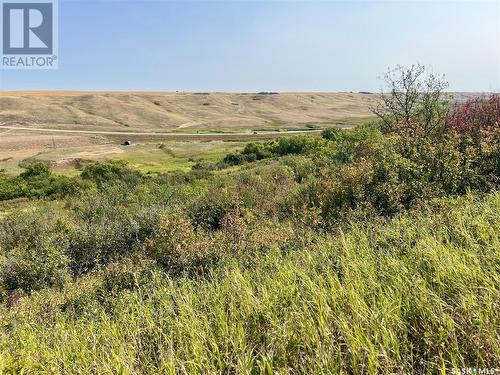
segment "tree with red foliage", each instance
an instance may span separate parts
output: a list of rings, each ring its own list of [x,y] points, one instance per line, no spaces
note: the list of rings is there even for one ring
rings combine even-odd
[[[427,186],[437,193],[441,191],[447,194],[463,194],[469,189],[486,191],[500,187],[500,95],[481,96],[450,107],[450,96],[446,91],[448,85],[443,76],[428,72],[422,65],[413,65],[408,68],[399,66],[387,73],[385,77],[387,88],[381,96],[379,105],[371,110],[380,118],[383,130],[393,138],[398,152],[411,166],[411,180],[425,182],[422,186]]]
[[[498,138],[500,131],[500,94],[492,94],[486,97],[479,97],[468,99],[464,104],[456,106],[454,110],[449,114],[446,120],[447,128],[454,130],[461,134],[472,136],[477,140],[485,138],[490,139]]]
[[[458,145],[462,158],[462,165],[470,163],[473,167],[478,168],[481,175],[492,175],[496,177],[497,183],[500,173],[500,95],[496,94],[478,97],[469,99],[465,103],[456,106],[449,114],[446,120],[446,129],[456,135],[459,141]]]

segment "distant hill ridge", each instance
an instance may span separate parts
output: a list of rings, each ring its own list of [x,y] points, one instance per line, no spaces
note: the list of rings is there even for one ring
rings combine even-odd
[[[252,93],[169,93],[147,92],[122,92],[42,91],[12,92],[3,91],[0,95],[0,125],[24,126],[46,128],[78,128],[100,130],[125,130],[200,131],[211,129],[269,129],[313,127],[338,121],[348,121],[371,117],[370,106],[375,103],[377,95],[353,93],[276,93],[272,92]]]
[[[0,95],[0,125],[63,129],[126,131],[195,131],[226,130],[230,131],[249,130],[305,129],[330,125],[350,125],[373,116],[369,108],[377,103],[379,95],[367,92],[357,93],[281,93],[271,92],[249,93],[202,93],[124,92],[47,91],[2,91]],[[461,101],[478,94],[468,93],[455,93],[457,100]]]

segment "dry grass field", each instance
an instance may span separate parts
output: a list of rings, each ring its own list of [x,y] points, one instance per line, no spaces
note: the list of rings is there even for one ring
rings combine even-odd
[[[96,161],[111,158],[123,158],[145,171],[167,171],[174,167],[187,168],[193,160],[206,158],[211,159],[218,155],[241,145],[240,141],[272,138],[290,132],[318,130],[328,127],[351,127],[366,119],[372,118],[371,107],[376,105],[379,95],[366,93],[173,93],[147,92],[93,92],[71,91],[1,91],[0,96],[0,170],[4,169],[9,173],[19,173],[19,162],[33,158],[52,161],[55,171],[70,173],[80,161]],[[160,142],[169,142],[172,148],[184,150],[173,156],[157,151]],[[121,147],[123,140],[133,140],[133,147]],[[471,95],[460,93],[453,96],[460,101]]]
[[[105,131],[178,132],[199,132],[215,130],[219,132],[230,131],[292,129],[307,129],[312,127],[323,126],[371,116],[369,107],[375,102],[377,95],[353,93],[282,93],[278,94],[266,93],[259,94],[227,93],[153,93],[113,92],[69,92],[55,91],[9,92],[5,91],[0,94],[0,125],[5,125],[57,129],[73,129]]]
[[[148,171],[168,171],[173,166],[185,167],[198,158],[210,158],[241,145],[234,141],[265,138],[277,136],[276,132],[296,131],[318,129],[333,126],[349,127],[371,117],[370,106],[376,103],[377,95],[353,93],[262,93],[258,94],[228,93],[166,93],[142,92],[4,91],[0,93],[0,169],[5,169],[9,173],[19,173],[19,163],[26,159],[34,158],[52,161],[56,171],[72,171],[79,160],[103,160],[107,158],[123,158]],[[171,148],[184,150],[174,155],[158,151],[158,142],[171,142]],[[126,139],[134,140],[133,148],[119,146]]]

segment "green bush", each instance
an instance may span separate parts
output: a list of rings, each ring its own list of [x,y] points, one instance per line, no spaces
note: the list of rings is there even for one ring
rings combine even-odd
[[[209,265],[216,261],[217,255],[212,238],[205,233],[195,230],[190,221],[185,215],[178,211],[173,211],[163,215],[155,229],[152,237],[146,241],[146,254],[153,259],[162,267],[172,274],[185,273],[197,273],[201,272]]]
[[[26,170],[20,174],[20,178],[27,179],[35,177],[49,177],[51,174],[51,169],[48,163],[41,161],[34,161],[23,164],[22,166]]]
[[[26,169],[18,176],[9,178],[5,177],[0,180],[0,200],[9,200],[23,197],[28,198],[41,198],[63,196],[74,194],[87,188],[86,184],[80,183],[79,178],[70,178],[62,176],[56,176],[52,174],[50,167],[46,162],[34,161],[22,165]]]
[[[289,137],[282,137],[275,141],[260,143],[248,143],[240,153],[233,153],[226,155],[222,162],[227,165],[239,165],[269,158],[288,155],[305,154],[316,150],[325,145],[321,138],[301,135]]]
[[[267,158],[272,157],[273,152],[272,148],[274,143],[270,142],[268,143],[248,143],[241,152],[241,155],[245,157],[247,161],[251,162],[252,161],[261,160]]]
[[[328,155],[333,162],[343,164],[350,163],[361,157],[366,157],[371,148],[376,144],[383,143],[384,139],[379,124],[375,122],[366,122],[368,123],[363,123],[353,129],[344,130],[340,132],[336,132],[336,136],[328,142],[329,146]]]
[[[45,238],[38,238],[36,242],[19,244],[8,252],[1,266],[0,278],[7,291],[19,289],[28,292],[48,287],[62,287],[70,278],[69,264],[70,260],[66,253],[68,246],[66,239],[49,237]]]
[[[233,213],[242,213],[243,210],[250,212],[256,216],[277,217],[280,213],[282,204],[287,200],[295,185],[295,176],[293,170],[288,165],[274,164],[262,166],[255,170],[247,170],[243,171],[232,180],[232,185],[228,187],[228,191],[232,192],[235,197],[237,193],[237,209]]]
[[[302,135],[297,135],[290,137],[282,137],[277,140],[272,148],[273,153],[279,156],[290,155],[305,154],[311,152],[320,148],[323,144],[321,137],[317,137]]]
[[[84,168],[80,176],[84,179],[95,182],[99,187],[113,182],[120,181],[124,183],[128,186],[135,186],[141,181],[142,177],[141,173],[130,168],[126,162],[117,160],[111,160],[90,165]]]
[[[79,224],[73,227],[70,236],[70,245],[69,252],[73,271],[77,274],[85,273],[110,261],[128,256],[139,246],[141,229],[138,223],[136,212],[123,205],[127,193],[118,185],[98,193],[91,193],[83,195],[79,200],[73,202],[71,207]]]
[[[233,153],[229,153],[231,154],[226,155],[223,160],[223,163],[231,166],[232,165],[238,165],[242,164],[247,161],[246,156],[245,156],[241,154]]]
[[[27,292],[53,286],[62,286],[68,279],[70,275],[70,259],[68,255],[69,245],[68,236],[70,225],[64,217],[59,212],[43,206],[37,209],[29,209],[23,212],[12,214],[0,222],[0,256],[4,255],[0,268],[0,279],[6,290],[22,289]]]
[[[328,129],[324,129],[321,133],[321,136],[325,139],[329,141],[336,141],[340,138],[342,137],[342,129],[334,128],[326,128]]]
[[[194,227],[209,231],[216,231],[221,229],[222,221],[227,214],[239,211],[239,202],[232,192],[220,187],[216,188],[214,187],[204,195],[204,196],[192,203],[188,209],[188,215]]]
[[[310,157],[300,155],[296,156],[289,156],[284,158],[283,161],[284,165],[288,166],[293,171],[294,177],[297,183],[301,183],[309,179],[315,178],[319,172],[319,166],[317,162]]]

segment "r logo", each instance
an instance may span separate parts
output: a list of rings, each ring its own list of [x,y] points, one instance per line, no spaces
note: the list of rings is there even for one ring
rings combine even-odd
[[[53,24],[54,20],[53,13],[53,6],[52,2],[36,2],[31,3],[11,2],[3,2],[2,16],[3,38],[2,42],[4,55],[51,55],[53,52]]]

